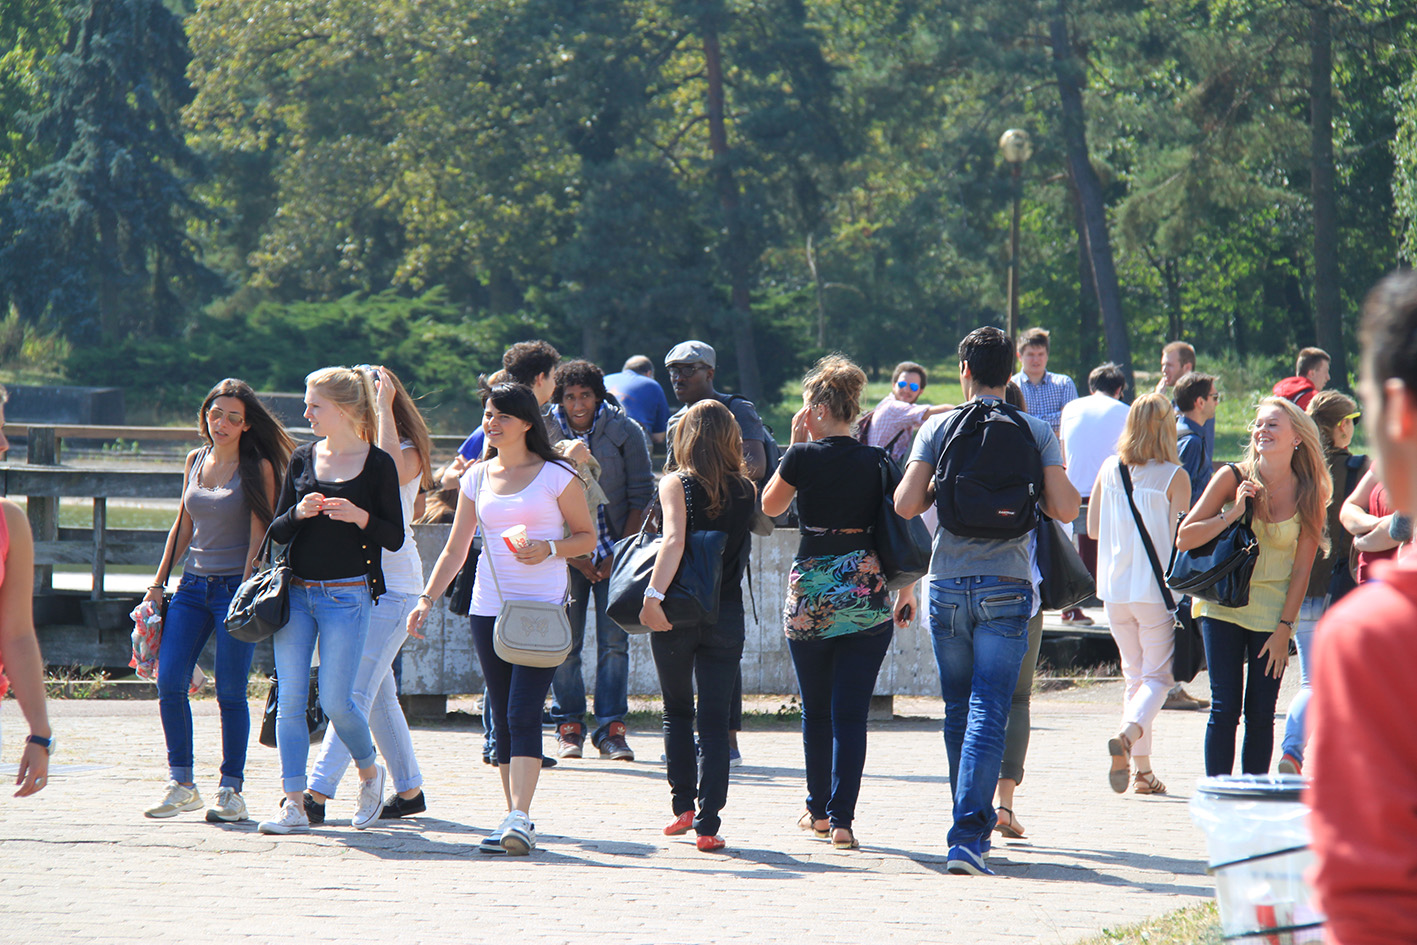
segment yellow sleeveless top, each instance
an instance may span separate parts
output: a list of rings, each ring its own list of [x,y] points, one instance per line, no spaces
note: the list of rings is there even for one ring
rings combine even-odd
[[[1194,602],[1193,615],[1227,621],[1249,630],[1268,633],[1278,628],[1284,602],[1288,592],[1301,526],[1298,512],[1285,522],[1267,523],[1256,519],[1250,522],[1259,546],[1258,559],[1251,579],[1249,603],[1243,608],[1231,608],[1200,600]]]

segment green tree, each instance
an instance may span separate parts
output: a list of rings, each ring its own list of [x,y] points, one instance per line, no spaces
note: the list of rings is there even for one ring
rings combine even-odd
[[[180,323],[191,300],[208,296],[218,284],[188,232],[185,220],[204,211],[190,195],[190,186],[203,170],[200,160],[184,141],[178,111],[191,97],[185,74],[189,56],[181,22],[158,0],[91,0],[74,8],[63,50],[46,61],[44,108],[26,120],[35,139],[53,159],[7,189],[0,212],[0,231],[5,237],[0,254],[0,290],[27,320],[52,319],[80,338],[112,340],[124,335],[167,332]]]

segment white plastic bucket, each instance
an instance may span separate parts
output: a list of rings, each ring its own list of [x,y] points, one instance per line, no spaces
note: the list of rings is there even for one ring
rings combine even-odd
[[[1309,811],[1300,799],[1304,781],[1298,776],[1247,775],[1205,778],[1189,806],[1193,820],[1206,833],[1210,872],[1214,875],[1224,940],[1262,945],[1292,945],[1322,941],[1324,917],[1317,909],[1306,876],[1313,863],[1307,819]]]

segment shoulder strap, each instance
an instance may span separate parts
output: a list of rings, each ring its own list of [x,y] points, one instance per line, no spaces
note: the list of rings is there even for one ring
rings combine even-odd
[[[1127,465],[1119,460],[1117,464],[1128,503],[1135,523],[1138,529],[1154,575],[1162,595],[1164,605],[1171,611],[1176,611],[1176,605],[1172,594],[1165,581],[1157,553],[1151,538],[1142,520],[1134,500],[1132,480]]]
[[[1237,486],[1247,480],[1246,477],[1235,463],[1226,463],[1225,465],[1231,470],[1236,478]],[[1252,521],[1253,513],[1253,509],[1251,504],[1248,499],[1244,501],[1246,508],[1243,517],[1246,526]]]
[[[499,600],[505,600],[500,589],[500,584],[496,574],[494,561],[495,549],[489,547],[488,540],[483,527],[481,512],[479,510],[477,526],[475,531],[474,538],[480,533],[483,538],[483,547],[486,552],[485,556]],[[481,493],[485,478],[485,463],[480,463],[475,471],[476,483],[474,490],[475,501],[480,502]]]
[[[1347,469],[1344,493],[1343,495],[1345,499],[1352,494],[1361,475],[1368,465],[1368,457],[1364,455],[1350,455],[1346,462]]]

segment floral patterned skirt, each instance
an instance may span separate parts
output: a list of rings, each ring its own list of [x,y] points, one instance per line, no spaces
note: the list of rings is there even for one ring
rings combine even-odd
[[[890,597],[878,556],[874,550],[859,550],[839,555],[795,557],[789,578],[789,587],[784,610],[785,633],[789,639],[799,641],[817,640],[872,629],[891,619]]]

